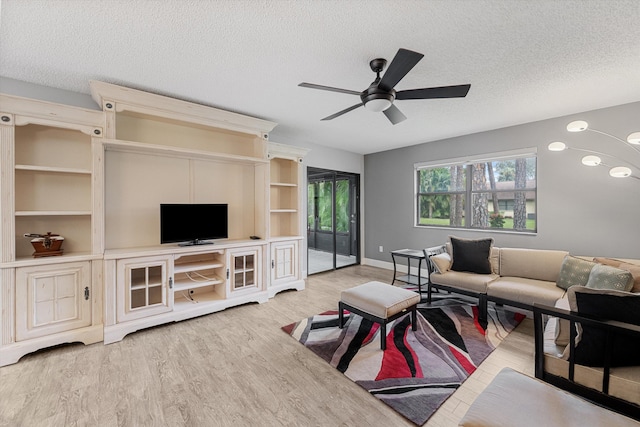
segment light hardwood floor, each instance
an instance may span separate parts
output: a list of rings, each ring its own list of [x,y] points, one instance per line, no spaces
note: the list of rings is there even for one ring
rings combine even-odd
[[[367,266],[355,266],[313,276],[307,280],[307,290],[283,292],[265,304],[249,304],[198,318],[136,332],[113,344],[67,345],[25,356],[16,364],[0,368],[0,426],[329,426],[408,426],[413,425],[280,330],[282,326],[323,311],[336,308],[341,290],[372,280],[390,281],[391,271]],[[426,426],[455,426],[478,394],[505,365],[533,375],[533,351],[532,322],[527,318],[432,417]]]

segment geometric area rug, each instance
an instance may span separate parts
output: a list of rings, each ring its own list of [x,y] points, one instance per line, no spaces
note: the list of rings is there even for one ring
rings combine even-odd
[[[345,325],[343,329],[338,328],[338,310],[325,312],[283,327],[284,331],[370,393],[409,420],[418,425],[424,424],[439,407],[476,369],[479,365],[520,322],[525,316],[490,304],[488,310],[488,326],[484,330],[478,322],[478,306],[454,296],[433,301],[431,305],[419,304],[417,312],[417,330],[412,332],[409,314],[387,324],[386,351],[380,350],[380,330],[379,325],[345,311]]]

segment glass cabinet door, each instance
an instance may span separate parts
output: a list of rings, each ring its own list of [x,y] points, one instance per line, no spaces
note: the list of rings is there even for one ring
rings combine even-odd
[[[228,273],[229,283],[229,288],[230,292],[234,292],[246,290],[255,290],[261,288],[260,269],[260,248],[237,251],[229,251]]]
[[[169,296],[171,281],[169,272],[170,262],[167,257],[148,257],[150,258],[127,259],[118,261],[118,309],[118,322],[130,320],[170,311],[172,307],[172,300]]]

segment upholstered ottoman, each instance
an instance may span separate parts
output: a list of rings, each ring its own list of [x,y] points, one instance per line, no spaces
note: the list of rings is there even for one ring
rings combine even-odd
[[[410,311],[411,315],[412,330],[416,331],[417,323],[417,317],[416,310],[420,297],[417,293],[401,288],[380,282],[372,281],[346,290],[341,293],[341,299],[339,303],[339,327],[342,328],[344,324],[344,317],[343,313],[345,309],[366,319],[380,324],[381,338],[381,349],[386,350],[386,324],[400,317]]]
[[[580,427],[586,426],[599,427],[607,427],[640,426],[638,422],[619,414],[594,404],[551,385],[508,368],[504,368],[475,400],[458,425],[468,427],[496,427],[505,426],[532,427],[547,426]]]

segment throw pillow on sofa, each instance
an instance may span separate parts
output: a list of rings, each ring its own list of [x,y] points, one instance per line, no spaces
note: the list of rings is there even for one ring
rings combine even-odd
[[[580,314],[601,319],[618,321],[636,325],[640,325],[640,295],[614,290],[593,289],[585,287],[576,286],[569,289],[567,295],[571,311],[575,311]],[[588,366],[603,366],[605,357],[606,341],[604,330],[592,326],[579,324],[578,329],[578,336],[576,340],[575,363]],[[640,336],[636,333],[615,332],[611,337],[611,355],[610,366],[636,366],[640,364],[638,357],[640,353]],[[568,358],[568,346],[565,352]]]
[[[630,291],[634,284],[633,277],[629,271],[600,264],[596,264],[590,272],[586,287],[594,289],[607,289],[623,291]]]
[[[634,279],[634,283],[631,292],[640,293],[640,265],[630,263],[620,260],[608,258],[596,257],[592,260],[595,262],[628,271],[631,273]]]
[[[570,321],[566,319],[561,318],[557,318],[556,324],[555,337],[554,341],[556,345],[561,346],[565,346],[569,344],[570,338]],[[571,309],[569,304],[568,297],[566,296],[556,301],[555,307],[564,310],[569,310]]]
[[[566,255],[562,263],[561,268],[556,285],[560,288],[567,290],[569,287],[577,285],[584,286],[587,284],[591,272],[596,263],[568,255]]]
[[[493,238],[479,239],[463,239],[450,236],[450,240],[452,249],[452,261],[451,270],[455,271],[476,273],[477,274],[492,274],[490,259],[490,254],[493,243]]]
[[[640,265],[633,264],[629,263],[621,263],[617,268],[628,271],[630,272],[632,276],[634,281],[632,287],[631,292],[640,293]]]
[[[434,266],[436,271],[441,274],[445,273],[450,270],[451,264],[451,256],[447,253],[443,253],[441,254],[435,255],[430,258]]]

